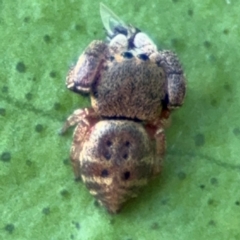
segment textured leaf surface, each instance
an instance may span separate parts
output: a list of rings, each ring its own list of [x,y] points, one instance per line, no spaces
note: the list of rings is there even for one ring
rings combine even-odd
[[[95,204],[93,199],[83,185],[74,181],[68,158],[71,141],[71,130],[66,136],[60,137],[57,133],[66,117],[75,109],[89,105],[89,100],[78,96],[65,89],[64,82],[68,69],[91,40],[104,38],[99,12],[99,1],[82,1],[78,0],[64,1],[0,0],[0,176],[0,239],[54,239],[113,240],[178,239],[240,239],[239,221],[240,215],[239,171],[240,167],[240,118],[239,109],[240,97],[239,64],[240,34],[238,21],[239,17],[240,5],[238,1],[228,0],[215,1],[207,0],[200,1],[174,0],[126,1],[104,2],[126,22],[130,22],[148,33],[161,48],[171,49],[176,51],[184,66],[188,81],[188,91],[184,107],[174,113],[171,127],[167,131],[168,149],[162,175],[143,190],[139,198],[129,201],[119,215],[111,216]]]

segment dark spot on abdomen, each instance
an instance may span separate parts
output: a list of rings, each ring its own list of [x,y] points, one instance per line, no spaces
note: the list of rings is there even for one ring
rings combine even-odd
[[[101,175],[101,177],[108,177],[109,173],[107,169],[103,169],[105,170],[102,170]]]
[[[131,172],[127,171],[123,173],[122,178],[124,180],[128,180],[129,179],[131,174],[129,173]]]

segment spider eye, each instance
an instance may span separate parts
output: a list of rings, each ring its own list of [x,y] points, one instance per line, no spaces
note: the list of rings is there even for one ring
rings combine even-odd
[[[144,54],[139,54],[137,57],[142,60],[145,61],[149,60],[149,59],[148,55]]]
[[[123,52],[122,55],[124,58],[129,58],[127,59],[133,58],[133,54],[130,52]]]

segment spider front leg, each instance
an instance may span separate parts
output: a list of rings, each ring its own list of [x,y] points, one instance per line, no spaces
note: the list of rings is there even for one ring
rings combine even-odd
[[[87,47],[83,53],[79,58],[76,65],[70,69],[66,79],[66,84],[67,88],[75,92],[85,93],[89,93],[91,87],[95,79],[104,63],[109,56],[109,52],[107,44],[101,41],[95,40]]]

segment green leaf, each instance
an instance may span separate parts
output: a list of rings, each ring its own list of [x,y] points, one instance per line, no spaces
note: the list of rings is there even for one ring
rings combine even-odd
[[[239,171],[240,167],[240,123],[239,104],[240,100],[239,61],[240,38],[239,21],[240,3],[232,0],[212,1],[163,0],[103,2],[126,22],[131,23],[146,32],[161,48],[175,50],[183,64],[188,81],[187,95],[184,106],[173,114],[172,125],[166,132],[168,147],[162,175],[153,181],[143,190],[138,198],[131,200],[125,205],[120,214],[112,216],[96,204],[93,198],[81,182],[75,182],[69,160],[69,151],[72,139],[70,130],[65,136],[59,136],[58,131],[67,117],[76,109],[90,105],[88,98],[81,97],[66,90],[64,81],[69,68],[76,60],[86,46],[94,39],[104,39],[104,33],[99,12],[99,1],[90,2],[77,0],[68,1],[18,0],[12,1],[0,0],[0,138],[0,239],[54,239],[113,240],[178,239],[240,239],[239,221],[240,215]]]

